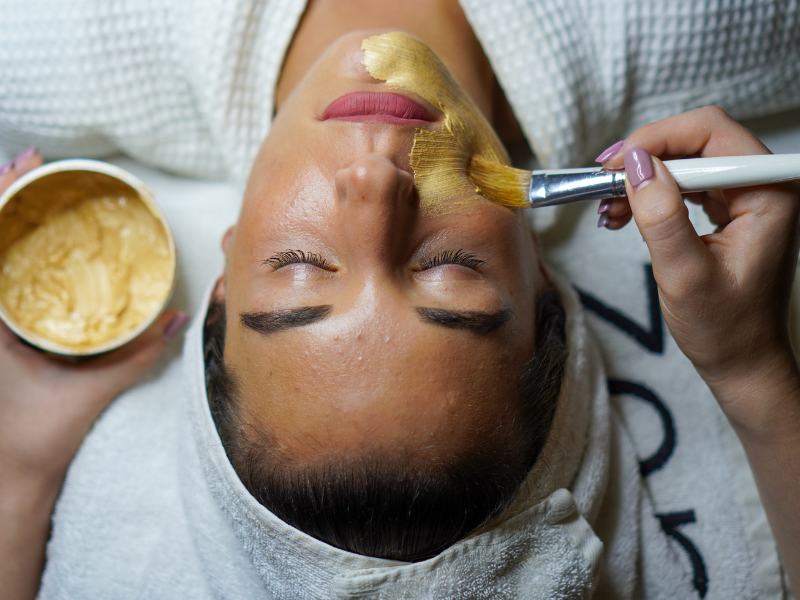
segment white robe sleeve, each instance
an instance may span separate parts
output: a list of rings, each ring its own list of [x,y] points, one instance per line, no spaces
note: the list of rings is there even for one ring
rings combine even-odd
[[[548,169],[590,163],[602,150],[644,124],[708,104],[718,104],[738,120],[800,107],[800,7],[796,1],[756,0],[701,2],[694,0],[640,0],[636,2],[612,0],[460,0],[540,163]]]
[[[46,159],[73,156],[103,157],[121,151],[145,163],[186,175],[209,177],[245,176],[272,119],[274,90],[285,53],[305,5],[305,0],[236,0],[232,2],[167,0],[134,0],[110,2],[105,0],[8,0],[3,3],[0,21],[0,148],[9,155],[35,144]]]

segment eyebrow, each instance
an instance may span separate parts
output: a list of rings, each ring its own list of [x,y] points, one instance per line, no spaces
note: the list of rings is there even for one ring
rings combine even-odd
[[[240,324],[258,333],[265,335],[311,324],[325,319],[332,311],[332,305],[323,305],[279,310],[268,312],[248,312],[240,314]],[[417,314],[425,321],[431,324],[457,329],[467,330],[480,334],[487,334],[497,329],[511,319],[513,312],[509,309],[504,309],[494,312],[472,311],[454,311],[445,309],[416,307]]]
[[[332,309],[332,305],[323,305],[279,310],[270,312],[252,312],[240,313],[240,324],[263,335],[274,333],[315,323],[327,317]]]
[[[511,319],[514,311],[505,308],[495,312],[471,311],[453,311],[445,309],[416,307],[416,311],[423,320],[430,323],[456,329],[465,329],[480,334],[487,334],[499,328]]]

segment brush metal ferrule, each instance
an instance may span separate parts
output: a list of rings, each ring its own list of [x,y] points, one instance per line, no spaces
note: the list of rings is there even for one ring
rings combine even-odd
[[[612,171],[601,168],[551,170],[545,171],[533,171],[529,191],[529,201],[531,207],[538,207],[563,204],[580,201],[599,200],[626,196],[625,184],[626,176],[624,171]]]

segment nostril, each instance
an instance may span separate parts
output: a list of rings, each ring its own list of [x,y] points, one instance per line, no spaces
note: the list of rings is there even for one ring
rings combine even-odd
[[[400,179],[401,185],[400,191],[401,195],[405,196],[409,195],[414,194],[414,177],[409,173],[402,170],[398,170],[398,175]]]

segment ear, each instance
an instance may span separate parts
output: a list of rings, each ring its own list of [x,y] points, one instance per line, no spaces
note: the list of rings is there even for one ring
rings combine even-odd
[[[213,293],[212,294],[212,299],[216,301],[225,302],[225,276],[223,273],[223,276],[219,278],[217,282]]]
[[[225,281],[227,273],[227,264],[225,271],[218,281],[211,298],[213,298],[224,302],[225,296]],[[235,225],[227,229],[227,230],[223,236],[221,244],[222,249],[226,257],[226,264],[231,240],[235,227]]]
[[[529,231],[537,260],[537,266],[540,282],[544,284],[552,284],[548,274],[548,270],[544,262],[542,242],[536,231],[531,227]]]
[[[229,227],[223,236],[221,244],[222,249],[226,256],[227,257],[230,245],[230,241],[234,231],[235,225],[230,227]]]

